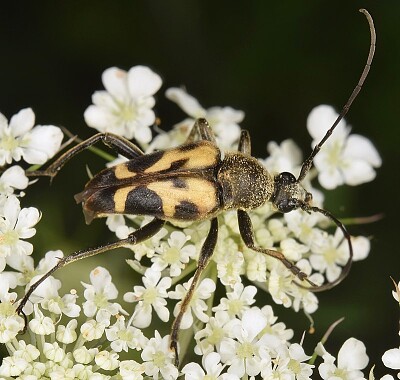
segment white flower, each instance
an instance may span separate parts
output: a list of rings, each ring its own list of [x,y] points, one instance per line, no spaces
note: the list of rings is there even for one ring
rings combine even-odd
[[[137,362],[133,360],[124,360],[126,361],[121,361],[119,366],[120,374],[123,380],[142,380],[143,378],[142,374],[144,373],[144,365]]]
[[[344,343],[340,349],[338,355],[338,359],[337,366],[334,364],[335,358],[323,349],[324,353],[322,356],[324,361],[319,367],[318,369],[321,376],[324,380],[351,380],[364,377],[361,371],[363,369],[367,366],[369,360],[366,351],[365,345],[360,341],[354,338],[350,338],[344,342]]]
[[[107,338],[111,343],[111,347],[113,351],[119,352],[123,351],[128,352],[128,349],[133,349],[140,350],[146,345],[147,341],[142,332],[138,329],[125,323],[125,319],[123,316],[119,316],[115,324],[106,329],[105,333],[106,333]]]
[[[44,315],[37,305],[34,305],[34,318],[29,321],[29,327],[32,331],[33,332],[38,335],[47,335],[51,334],[55,332],[55,324],[51,318],[49,317],[44,316]]]
[[[97,321],[93,319],[91,319],[81,325],[80,331],[83,338],[88,341],[92,341],[96,339],[100,339],[102,336],[105,330],[105,328],[109,325],[109,321]]]
[[[241,378],[246,374],[250,376],[257,376],[261,370],[261,358],[259,354],[260,344],[260,340],[258,336],[268,324],[266,318],[259,309],[253,308],[244,312],[241,321],[237,319],[232,320],[230,324],[230,338],[225,338],[221,343],[220,350],[221,362],[229,364],[228,373],[233,374]]]
[[[161,337],[157,330],[155,332],[155,337],[150,339],[148,343],[141,353],[141,357],[142,357],[146,375],[151,376],[157,380],[160,374],[164,380],[172,380],[177,378],[179,374],[178,370],[172,362],[174,358],[174,354],[169,347],[169,335]]]
[[[167,242],[162,242],[159,247],[156,248],[156,254],[150,259],[153,263],[152,268],[155,270],[160,272],[169,266],[169,276],[174,277],[180,275],[182,270],[189,261],[190,258],[194,258],[196,254],[196,250],[195,246],[191,244],[185,245],[188,240],[190,240],[190,236],[185,235],[182,231],[173,231],[170,235]]]
[[[217,263],[218,276],[220,280],[223,285],[227,285],[233,287],[236,283],[240,283],[241,279],[240,275],[244,272],[244,258],[243,254],[236,249],[230,250],[222,250],[220,244],[214,258]],[[225,247],[233,247],[235,244],[233,239],[224,239],[223,241]],[[222,251],[224,254],[220,255]]]
[[[98,267],[91,271],[90,276],[91,284],[81,283],[85,287],[84,296],[87,300],[83,304],[83,308],[85,316],[92,317],[99,310],[106,310],[113,315],[124,311],[118,303],[111,303],[108,301],[117,298],[118,294],[118,290],[112,282],[111,274],[104,268]]]
[[[5,258],[10,255],[30,255],[33,250],[32,244],[20,239],[26,239],[35,235],[36,231],[33,227],[37,224],[40,219],[40,213],[36,208],[30,207],[21,209],[19,199],[14,195],[9,195],[6,200],[3,207],[0,211],[0,257]]]
[[[268,350],[268,347],[263,347],[262,350],[263,366],[261,374],[263,378],[273,378],[305,380],[310,380],[312,375],[314,366],[304,362],[311,358],[306,355],[302,346],[296,343],[289,346],[282,344],[278,344],[273,350]],[[271,361],[271,355],[276,356]]]
[[[19,161],[23,158],[28,164],[43,164],[54,155],[59,150],[63,136],[62,131],[57,127],[51,125],[43,126],[34,126],[35,122],[35,116],[31,108],[28,108],[20,110],[19,113],[13,116],[8,124],[7,120],[0,112],[0,166],[3,166],[5,163],[10,164],[12,160]]]
[[[338,278],[342,270],[341,265],[345,265],[349,256],[347,241],[343,241],[343,235],[340,229],[337,229],[334,236],[328,234],[324,231],[320,231],[320,234],[314,234],[314,240],[311,248],[312,252],[309,259],[312,267],[322,273],[326,272],[327,281],[332,282]]]
[[[257,291],[256,287],[251,285],[246,287],[241,283],[236,283],[233,288],[233,292],[227,292],[227,298],[223,297],[220,301],[220,304],[212,309],[214,311],[222,310],[220,311],[226,311],[231,318],[236,316],[241,317],[244,311],[249,309],[251,305],[255,302],[254,296],[256,295]]]
[[[103,350],[96,354],[95,358],[95,362],[101,369],[106,370],[113,370],[117,368],[119,364],[118,355],[117,353],[113,353]]]
[[[167,289],[171,287],[171,278],[167,277],[161,278],[161,273],[150,269],[146,270],[145,274],[142,279],[144,286],[134,286],[134,292],[127,292],[124,296],[124,300],[127,302],[134,302],[139,301],[135,309],[133,317],[133,325],[140,328],[144,328],[150,325],[152,318],[152,307],[154,309],[161,320],[165,322],[169,321],[169,311],[166,306],[168,302],[164,299],[168,297]]]
[[[267,324],[263,331],[263,335],[271,335],[279,339],[282,343],[286,343],[288,341],[293,338],[294,333],[292,329],[286,329],[286,325],[282,322],[277,322],[277,317],[274,315],[272,307],[269,305],[265,305],[261,310],[261,311],[267,319]]]
[[[314,164],[319,173],[318,178],[321,185],[327,189],[333,189],[340,185],[345,184],[354,186],[371,181],[375,178],[376,174],[374,168],[381,167],[381,159],[377,151],[369,140],[362,136],[355,134],[350,135],[350,127],[346,125],[343,119],[338,125],[333,133],[323,146],[320,152],[314,159]],[[307,128],[310,134],[313,138],[313,146],[317,144],[336,119],[338,115],[331,106],[325,105],[320,105],[312,110],[308,117],[307,124]]]
[[[213,280],[208,278],[204,278],[194,291],[187,310],[184,314],[182,318],[181,325],[181,329],[186,329],[193,325],[193,320],[192,311],[198,319],[205,323],[210,319],[205,312],[208,308],[204,300],[210,298],[213,293],[215,292],[216,286]],[[190,286],[192,279],[188,282],[183,284],[184,285],[178,284],[176,287],[175,291],[170,291],[168,296],[172,299],[177,299],[181,300],[184,298]],[[174,312],[174,316],[177,316],[180,310],[182,301],[180,301],[175,305]]]
[[[56,337],[58,341],[64,344],[69,344],[73,342],[77,339],[77,334],[75,330],[76,330],[77,326],[77,320],[75,319],[71,319],[66,326],[60,324],[57,328]]]
[[[311,213],[311,214],[304,212],[301,210],[293,210],[292,212],[284,214],[284,218],[290,231],[303,243],[310,246],[315,238],[315,235],[320,233],[318,228],[315,227],[324,217],[317,213]]]
[[[270,156],[262,161],[270,173],[275,173],[289,172],[294,174],[298,171],[300,166],[302,162],[302,152],[293,140],[289,139],[282,141],[280,145],[273,141],[269,142],[267,146],[267,150]]]
[[[210,380],[228,380],[232,380],[236,379],[239,380],[239,377],[231,374],[226,374],[220,375],[224,367],[220,362],[220,356],[217,352],[212,352],[202,357],[203,369],[199,364],[191,362],[187,364],[183,367],[182,372],[185,376],[185,380],[201,380],[205,379]],[[203,367],[205,370],[204,372]]]
[[[226,328],[227,324],[231,319],[228,313],[224,311],[218,311],[212,316],[211,316],[204,329],[198,331],[195,335],[195,339],[197,343],[194,350],[196,354],[200,355],[204,355],[213,351],[215,347],[218,352],[220,349],[220,344],[225,337],[228,337],[229,333],[228,329]]]
[[[84,117],[87,124],[101,132],[111,132],[129,139],[134,138],[141,143],[149,143],[151,139],[151,131],[149,127],[155,122],[155,115],[152,109],[155,103],[153,96],[161,86],[162,82],[160,77],[146,66],[136,66],[131,68],[128,72],[114,67],[108,69],[103,72],[102,79],[106,91],[98,91],[93,94],[92,99],[93,105],[89,106],[84,113]]]
[[[187,127],[187,132],[193,126],[195,119],[202,117],[206,119],[210,124],[217,137],[218,143],[224,147],[231,147],[238,140],[240,133],[240,128],[238,124],[244,119],[244,112],[236,110],[230,107],[213,107],[206,110],[200,105],[196,99],[180,88],[169,88],[166,92],[166,97],[176,103],[191,117],[191,119],[187,119],[176,125],[174,128],[182,128],[182,125]]]

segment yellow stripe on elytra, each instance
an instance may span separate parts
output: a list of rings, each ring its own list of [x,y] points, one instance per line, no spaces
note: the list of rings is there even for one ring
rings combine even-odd
[[[114,167],[114,173],[117,179],[133,178],[137,175],[133,172],[129,171],[126,164],[119,164]]]
[[[127,187],[122,187],[116,190],[115,195],[114,193],[115,212],[118,213],[124,213],[125,211],[126,206],[126,202],[129,192],[133,190],[136,187],[132,186],[125,186]]]
[[[206,218],[217,206],[217,191],[212,182],[199,178],[185,178],[186,188],[179,188],[175,187],[172,181],[164,181],[154,182],[147,185],[147,188],[156,192],[161,197],[162,201],[163,213],[166,218],[173,218],[176,211],[176,206],[185,201],[190,202],[196,205],[199,211],[198,219]]]
[[[150,167],[143,172],[148,173],[153,173],[169,169],[172,163],[178,161],[184,160],[187,162],[180,169],[199,169],[214,166],[218,161],[220,153],[218,148],[214,144],[207,141],[202,141],[196,148],[186,151],[178,148],[167,151],[165,151],[161,158]]]

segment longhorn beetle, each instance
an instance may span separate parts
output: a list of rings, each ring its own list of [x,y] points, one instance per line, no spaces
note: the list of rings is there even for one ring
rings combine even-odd
[[[99,133],[71,148],[45,170],[33,172],[29,175],[55,177],[64,164],[77,154],[100,141],[131,160],[103,170],[87,182],[83,191],[75,196],[76,201],[83,204],[83,211],[88,224],[94,219],[112,214],[133,214],[154,216],[153,220],[130,234],[127,238],[97,247],[81,250],[63,258],[36,282],[32,284],[19,304],[16,311],[26,318],[23,309],[32,293],[43,281],[57,270],[76,261],[127,245],[137,244],[155,235],[167,221],[191,221],[210,220],[210,230],[200,252],[198,263],[189,289],[182,302],[181,308],[172,325],[169,347],[175,352],[175,364],[179,366],[178,347],[178,337],[181,320],[189,305],[202,273],[209,262],[217,242],[218,228],[218,214],[226,210],[236,210],[240,234],[246,246],[252,250],[271,256],[281,261],[299,280],[308,282],[310,291],[316,292],[331,288],[343,280],[350,270],[353,254],[351,239],[344,225],[328,211],[311,205],[312,195],[300,185],[310,169],[314,158],[347,112],[360,90],[368,74],[375,50],[376,36],[372,18],[366,10],[360,9],[369,22],[371,42],[367,61],[357,85],[336,120],[302,165],[298,178],[286,171],[274,177],[251,155],[250,135],[244,129],[241,133],[237,151],[227,153],[222,157],[211,128],[205,119],[197,119],[185,143],[177,148],[145,154],[135,145],[126,139],[110,133]],[[255,244],[251,221],[247,212],[266,203],[271,202],[279,212],[286,213],[296,209],[323,214],[336,224],[348,242],[349,258],[340,275],[335,281],[317,286],[309,280],[306,274],[277,251],[260,247]]]

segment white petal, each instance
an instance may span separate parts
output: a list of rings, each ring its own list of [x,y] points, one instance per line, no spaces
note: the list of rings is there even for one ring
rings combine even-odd
[[[33,251],[33,246],[31,243],[21,240],[20,239],[14,247],[13,252],[14,250],[16,254],[23,255],[31,255]]]
[[[353,369],[358,370],[362,370],[367,366],[369,359],[366,353],[366,348],[364,343],[354,338],[350,338],[345,341],[338,354],[338,367],[341,368],[351,370]]]
[[[0,114],[0,137],[7,128],[8,130],[8,121],[6,117],[1,113]]]
[[[23,144],[23,157],[25,161],[31,164],[42,164],[55,155],[60,148],[63,137],[63,134],[60,128],[50,125],[45,126],[36,126],[29,135],[28,142],[27,144]]]
[[[21,167],[16,165],[11,167],[4,172],[1,177],[1,181],[5,183],[9,186],[13,187],[17,189],[25,189],[28,185],[29,180],[28,179],[25,174],[25,172]]]
[[[13,195],[10,195],[5,202],[2,214],[9,223],[12,229],[15,225],[17,221],[20,210],[20,203],[17,197]]]
[[[97,91],[93,93],[92,97],[92,101],[94,105],[99,107],[102,108],[107,108],[113,111],[110,112],[118,112],[119,110],[118,104],[116,103],[115,98],[113,98],[111,94],[106,91]]]
[[[159,318],[164,322],[168,322],[170,315],[170,313],[168,309],[164,306],[154,306],[154,308]]]
[[[400,369],[400,349],[396,348],[388,350],[387,350],[382,357],[382,360],[385,366],[392,369]]]
[[[195,98],[182,89],[173,87],[175,88],[169,88],[166,92],[166,97],[170,100],[174,102],[186,113],[194,118],[202,117],[206,117],[206,111],[199,103]]]
[[[215,119],[222,123],[230,124],[234,124],[239,123],[244,120],[244,112],[240,110],[236,110],[231,107],[212,107],[207,110],[207,116],[211,119]]]
[[[191,362],[190,362],[183,367],[182,372],[185,376],[185,380],[200,380],[205,378],[205,373],[199,364]]]
[[[40,214],[39,210],[33,207],[28,207],[30,208],[24,208],[20,211],[16,225],[15,229],[18,230],[30,228],[36,225],[40,219]],[[20,237],[27,238],[33,236],[33,235],[29,236],[22,236]]]
[[[128,87],[127,76],[127,72],[116,67],[112,67],[105,70],[102,75],[102,81],[105,88],[111,95],[119,100],[126,101],[129,99]]]
[[[104,108],[92,105],[86,109],[84,113],[84,117],[85,121],[88,126],[96,129],[100,132],[104,132],[109,131],[109,127],[115,123],[115,117],[112,116],[109,109]]]
[[[30,107],[19,111],[16,115],[12,116],[9,125],[13,132],[13,136],[20,136],[26,133],[32,129],[34,125],[35,121],[35,116],[33,111]]]
[[[242,319],[242,324],[243,328],[247,331],[248,335],[247,337],[250,342],[255,338],[258,333],[260,333],[267,324],[266,318],[262,312],[258,308],[254,308],[248,310],[244,312]]]
[[[162,85],[162,81],[160,76],[147,67],[143,66],[135,66],[130,69],[128,73],[128,82],[129,92],[132,98],[136,98],[150,96],[156,93]]]
[[[140,328],[146,328],[150,325],[152,318],[152,310],[151,306],[142,302],[141,302],[136,306],[135,311],[135,316],[132,323],[135,327]]]
[[[352,237],[351,239],[354,253],[353,260],[354,261],[358,261],[363,260],[368,256],[370,249],[370,240],[367,238],[363,236],[359,236],[357,237]],[[347,244],[346,240],[341,244],[346,244],[347,246]]]
[[[319,173],[318,178],[319,183],[326,189],[330,190],[335,188],[343,184],[343,179],[339,170],[334,170],[332,171],[323,171]]]
[[[363,136],[355,134],[351,134],[348,138],[346,146],[343,153],[344,157],[353,157],[361,159],[367,162],[375,167],[380,167],[382,163],[381,157],[373,145],[371,141]]]
[[[353,186],[372,181],[375,178],[376,174],[375,170],[371,167],[368,162],[357,159],[349,159],[352,160],[348,164],[348,166],[342,168],[343,176],[346,184]]]
[[[147,126],[143,125],[138,125],[135,130],[134,136],[136,140],[137,140],[141,143],[146,144],[150,142],[152,137],[151,129]],[[126,137],[130,138],[127,136],[126,136]]]
[[[336,119],[338,115],[334,109],[334,108],[328,105],[320,105],[312,109],[307,119],[307,129],[310,134],[314,140],[321,140],[325,134],[327,130],[331,127],[333,123]],[[335,137],[340,135],[343,137],[347,136],[347,132],[345,126],[345,122],[342,120],[338,125],[335,130]]]
[[[220,362],[220,358],[221,359],[219,354],[215,352],[211,352],[204,357],[204,366],[207,371],[207,372],[212,373],[216,368]]]

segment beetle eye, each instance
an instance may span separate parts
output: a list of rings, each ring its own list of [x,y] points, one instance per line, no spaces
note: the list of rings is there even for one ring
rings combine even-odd
[[[299,207],[296,199],[283,199],[282,202],[281,200],[277,206],[278,210],[283,213],[287,213]]]
[[[283,186],[295,183],[296,182],[296,178],[295,177],[292,173],[288,172],[281,172],[274,180]]]

